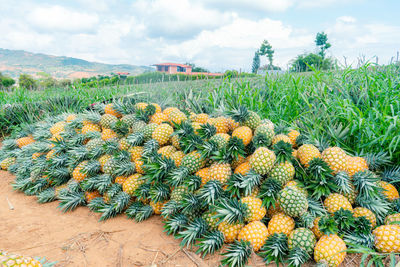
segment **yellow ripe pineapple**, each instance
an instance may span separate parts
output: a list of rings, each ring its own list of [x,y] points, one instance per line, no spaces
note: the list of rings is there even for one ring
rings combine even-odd
[[[268,230],[264,223],[260,221],[253,221],[248,224],[241,229],[238,235],[238,240],[249,241],[253,248],[255,252],[259,251],[264,244],[269,234]]]
[[[91,123],[87,123],[89,124],[84,125],[81,130],[81,133],[85,135],[86,134],[90,133],[91,132],[101,132],[101,129],[99,125]]]
[[[230,164],[228,163],[214,163],[210,166],[209,171],[209,176],[210,180],[215,180],[219,181],[223,184],[225,184],[228,180],[232,174],[232,170]]]
[[[345,151],[338,147],[329,147],[322,152],[322,158],[329,166],[333,171],[334,175],[335,174],[341,171],[346,171],[347,169],[347,157],[348,157],[345,152]]]
[[[197,113],[194,119],[194,121],[201,124],[205,124],[208,120],[209,118],[208,114],[202,113],[198,114]]]
[[[198,176],[201,178],[201,186],[205,186],[203,185],[205,184],[210,180],[210,176],[209,167],[205,167],[207,168],[203,168],[199,170],[194,174]]]
[[[8,157],[1,161],[0,165],[1,169],[5,170],[9,170],[8,169],[11,165],[15,163],[16,159],[15,157]]]
[[[88,204],[94,199],[100,197],[102,197],[100,193],[97,191],[86,191],[85,194],[85,199]]]
[[[321,158],[321,154],[319,150],[313,145],[309,144],[305,144],[301,146],[300,146],[297,151],[297,155],[302,165],[306,166],[304,167],[309,167],[309,163],[312,159],[317,158]]]
[[[262,219],[266,214],[266,209],[262,204],[262,200],[259,198],[249,196],[247,197],[241,198],[241,202],[245,204],[246,204],[248,212],[246,216],[246,221],[249,222],[258,221]]]
[[[141,146],[135,146],[131,147],[128,151],[130,153],[131,157],[131,161],[133,162],[137,159],[139,159],[142,155],[143,151],[143,147]]]
[[[182,123],[182,122],[187,120],[187,116],[182,112],[179,110],[175,110],[171,112],[170,112],[168,116],[168,121],[172,124],[178,124],[178,125]]]
[[[168,116],[163,113],[155,113],[155,114],[151,116],[150,121],[151,123],[155,123],[160,125],[161,123],[169,121],[168,120]]]
[[[103,170],[103,168],[107,161],[113,157],[110,155],[105,154],[107,155],[102,155],[98,160],[100,164],[101,168],[102,172]]]
[[[103,129],[102,134],[101,136],[102,140],[106,141],[108,140],[117,139],[117,135],[113,130],[109,129]]]
[[[384,224],[388,225],[395,224],[399,225],[400,223],[400,213],[394,213],[396,214],[392,214],[387,216],[386,217],[384,221]]]
[[[165,108],[163,112],[168,117],[169,114],[173,111],[180,111],[178,108],[174,107],[167,107],[169,108]]]
[[[293,149],[292,154],[293,157],[297,159],[298,157],[297,150],[295,149]]]
[[[193,128],[195,133],[197,134],[200,132],[198,132],[201,128],[201,124],[197,122],[192,122],[191,124]]]
[[[161,214],[161,211],[164,205],[167,201],[163,202],[158,202],[156,203],[152,201],[150,201],[149,205],[153,208],[154,214],[159,215]]]
[[[280,141],[282,141],[288,143],[292,145],[290,138],[286,135],[282,134],[277,134],[279,135],[275,135],[272,140],[272,145],[274,145]]]
[[[25,146],[35,142],[35,141],[32,136],[28,136],[26,137],[22,137],[17,139],[16,142],[17,146],[20,148],[24,147]]]
[[[60,121],[56,123],[50,128],[50,130],[51,134],[54,135],[58,133],[59,133],[63,132],[65,127],[66,123],[65,121]]]
[[[344,260],[346,256],[346,250],[347,248],[345,243],[339,236],[335,234],[325,235],[320,238],[316,245],[314,249],[314,258],[317,263],[324,263],[331,267],[335,267],[340,265]]]
[[[68,124],[69,123],[73,121],[77,118],[76,114],[68,114],[65,120]]]
[[[241,125],[239,124],[241,123],[237,122],[231,118],[227,118],[228,122],[229,130],[232,131],[233,131]]]
[[[121,184],[121,185],[125,182],[128,177],[124,176],[117,176],[115,179],[115,183],[117,184]]]
[[[345,209],[343,210],[348,210],[353,211],[353,210],[352,206],[347,198],[340,194],[336,193],[331,193],[326,199],[325,198],[324,205],[327,211],[332,214],[337,211],[341,208]]]
[[[123,116],[118,112],[114,110],[113,105],[112,103],[108,104],[107,104],[104,109],[105,114],[109,114],[119,118]]]
[[[272,216],[272,217],[268,224],[268,230],[270,235],[274,234],[275,233],[283,233],[287,235],[288,235],[293,231],[295,227],[295,223],[294,219],[289,216],[288,216],[282,212],[281,212]]]
[[[375,238],[375,247],[379,252],[386,253],[400,253],[400,225],[394,224],[396,225],[383,225],[376,228],[372,231],[373,234]]]
[[[87,164],[87,161],[82,161],[84,162],[79,163],[77,167],[76,166],[72,173],[72,177],[75,181],[80,182],[84,180],[87,176],[87,174],[85,174],[82,172],[84,168]]]
[[[288,136],[293,147],[296,147],[297,146],[296,141],[297,138],[300,134],[301,133],[296,130],[291,129],[288,133],[287,136]]]
[[[180,145],[180,141],[178,135],[172,135],[171,139],[171,143],[175,148],[179,150],[181,149]]]
[[[247,158],[240,155],[238,155],[238,158],[234,159],[231,164],[232,168],[235,169],[241,164],[245,162],[249,162],[250,157],[247,157]]]
[[[169,146],[164,146],[158,149],[157,153],[162,155],[162,156],[167,158],[171,158],[172,154],[176,152],[177,151],[175,147],[171,145],[167,145]]]
[[[311,229],[314,234],[315,235],[317,239],[319,239],[324,235],[321,231],[319,227],[319,222],[321,218],[322,217],[317,217],[314,219],[313,226]]]
[[[122,186],[123,191],[128,194],[131,195],[132,195],[139,186],[144,183],[144,180],[141,179],[142,175],[138,173],[135,173],[127,178],[123,183]]]
[[[218,225],[218,230],[223,233],[225,239],[225,243],[230,243],[234,242],[237,238],[240,231],[244,226],[242,223],[230,224],[224,221]]]
[[[245,146],[247,146],[251,141],[253,136],[252,131],[249,127],[245,126],[243,126],[236,128],[232,133],[232,137],[236,136],[238,138],[242,140]]]
[[[125,151],[129,150],[130,146],[131,146],[128,142],[126,138],[124,137],[125,138],[121,138],[119,141],[119,148],[122,150],[127,150]]]
[[[267,174],[272,168],[275,162],[276,158],[276,156],[274,152],[265,147],[258,147],[252,155],[250,159],[250,164],[253,170],[257,173],[263,175]]]
[[[366,161],[364,158],[360,157],[353,157],[349,156],[348,155],[346,164],[347,166],[347,171],[351,178],[356,172],[367,170],[368,170],[368,166]]]
[[[9,267],[13,267],[13,266],[17,267],[21,266],[22,267],[42,267],[42,266],[41,262],[31,257],[18,255],[5,252],[5,251],[0,250],[0,266]]]
[[[46,155],[46,159],[49,160],[53,157],[56,152],[55,150],[50,150]]]
[[[145,172],[142,167],[144,163],[143,159],[141,158],[139,158],[134,161],[136,170],[137,173],[141,174],[145,174]]]
[[[153,132],[152,134],[152,138],[156,140],[158,142],[160,146],[164,145],[168,143],[170,139],[172,134],[173,134],[174,130],[170,125],[164,123],[162,124],[157,126]]]
[[[239,165],[239,166],[235,168],[234,172],[235,174],[239,174],[246,175],[251,169],[250,163],[249,162],[245,162]]]
[[[148,104],[143,102],[140,102],[135,104],[135,108],[139,110],[143,110],[143,111],[147,108]]]
[[[173,160],[174,160],[176,166],[179,167],[181,164],[182,160],[185,155],[182,151],[177,151],[173,153],[170,158]]]
[[[397,189],[391,184],[384,181],[379,181],[379,185],[383,190],[383,192],[382,192],[388,200],[392,201],[399,198],[399,193]]]
[[[157,113],[161,113],[162,111],[161,107],[159,107],[161,106],[156,103],[151,103],[151,106],[152,104],[155,108],[155,112]]]
[[[45,154],[40,152],[36,152],[32,154],[32,159],[36,159]]]
[[[221,116],[221,117],[214,118],[210,118],[208,121],[208,123],[215,126],[217,131],[217,133],[228,133],[229,131],[229,123],[227,118]]]
[[[370,210],[366,208],[362,207],[355,207],[353,211],[353,216],[356,217],[365,217],[371,224],[372,228],[375,228],[376,224],[376,217],[374,213]]]

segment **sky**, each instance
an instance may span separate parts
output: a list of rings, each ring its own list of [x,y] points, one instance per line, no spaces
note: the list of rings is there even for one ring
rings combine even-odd
[[[67,1],[47,0],[0,0],[0,48],[17,49],[59,56],[69,56],[92,61],[115,64],[150,65],[162,62],[192,63],[213,71],[223,71],[229,69],[250,71],[254,54],[264,39],[268,40],[275,50],[274,64],[284,68],[299,54],[316,51],[314,40],[317,32],[325,31],[332,46],[327,53],[343,64],[356,66],[360,57],[375,62],[377,56],[379,64],[386,64],[396,57],[400,47],[400,21],[398,13],[400,9],[400,1],[392,0],[217,0],[139,0],[135,1],[121,0],[71,0]],[[261,60],[262,66],[268,62],[263,56]]]

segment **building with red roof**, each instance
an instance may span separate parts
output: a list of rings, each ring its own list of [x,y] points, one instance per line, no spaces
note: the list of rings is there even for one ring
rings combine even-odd
[[[183,64],[173,63],[159,63],[157,64],[153,64],[153,66],[155,66],[157,71],[160,72],[171,74],[176,74],[197,75],[216,76],[220,76],[224,74],[221,73],[217,73],[199,72],[192,72],[192,66]]]

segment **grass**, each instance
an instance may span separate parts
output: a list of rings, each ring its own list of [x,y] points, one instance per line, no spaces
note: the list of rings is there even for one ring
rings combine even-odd
[[[345,69],[341,71],[329,72],[315,71],[306,75],[288,73],[260,78],[250,78],[215,80],[202,80],[179,82],[169,82],[97,88],[57,88],[40,91],[29,91],[18,89],[12,92],[0,92],[0,105],[17,103],[28,108],[42,102],[45,112],[35,110],[25,117],[16,112],[12,117],[23,116],[15,122],[0,119],[0,126],[4,133],[10,130],[9,124],[16,126],[25,121],[34,121],[48,114],[54,114],[69,111],[79,112],[89,104],[128,94],[136,94],[141,100],[160,103],[165,106],[172,105],[191,109],[197,112],[221,113],[239,105],[244,105],[257,112],[264,118],[268,118],[278,124],[283,123],[299,129],[303,133],[318,141],[340,146],[349,152],[355,154],[386,152],[395,164],[400,164],[400,66],[395,64],[387,66],[375,66],[367,64],[357,69]],[[70,105],[61,105],[62,99],[70,101]],[[0,114],[4,117],[7,111],[3,108]]]

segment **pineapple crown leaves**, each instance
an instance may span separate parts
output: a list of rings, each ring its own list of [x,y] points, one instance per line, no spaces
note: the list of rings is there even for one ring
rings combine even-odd
[[[136,214],[139,212],[139,211],[145,204],[139,201],[135,201],[129,205],[125,211],[127,218],[131,219],[135,219]]]
[[[2,142],[2,151],[9,151],[13,150],[18,149],[18,147],[15,141],[15,139],[7,139]]]
[[[30,186],[24,190],[24,193],[28,195],[35,195],[39,193],[45,189],[49,186],[49,181],[48,183],[47,179],[40,178],[33,182],[32,182]]]
[[[205,220],[201,218],[196,218],[186,226],[184,230],[180,231],[177,235],[178,238],[182,238],[180,245],[182,247],[186,246],[188,248],[194,244],[198,238],[199,238],[208,230],[208,226]]]
[[[267,136],[266,134],[262,133],[257,133],[253,138],[251,142],[251,148],[252,152],[256,150],[257,148],[262,147],[269,147],[271,144],[272,139]]]
[[[295,247],[289,251],[286,262],[288,265],[288,267],[300,267],[304,264],[310,259],[310,255],[305,250],[297,246]]]
[[[335,221],[336,221],[339,233],[340,232],[342,232],[350,230],[351,228],[355,226],[355,218],[354,218],[352,213],[350,210],[346,210],[342,208],[341,208],[335,212],[333,216]]]
[[[308,212],[312,215],[316,217],[319,216],[323,216],[327,214],[327,212],[325,209],[321,200],[312,197],[308,197],[307,199],[308,203]]]
[[[118,215],[117,213],[111,204],[109,204],[105,203],[99,210],[98,212],[102,213],[102,214],[99,219],[99,221],[104,221],[111,218],[116,217]]]
[[[126,99],[118,99],[114,101],[113,102],[113,106],[112,106],[114,110],[124,115],[126,115],[134,113],[135,109],[134,103],[128,99],[124,98]]]
[[[160,182],[162,181],[176,168],[174,160],[170,158],[163,157],[159,154],[157,154],[153,159],[151,162],[148,162],[143,165],[143,169],[145,170],[146,174],[146,179],[149,179],[149,181],[156,181]]]
[[[50,184],[57,186],[65,183],[70,179],[70,175],[69,170],[67,167],[60,168],[48,167],[50,168],[45,171],[45,175],[47,175],[48,180],[52,183]]]
[[[146,123],[148,123],[150,119],[149,116],[149,114],[145,111],[147,110],[137,109],[136,108],[135,114],[135,118]]]
[[[168,218],[178,213],[181,209],[181,207],[177,201],[173,200],[170,200],[164,204],[161,210],[161,216],[165,218]]]
[[[91,111],[85,110],[82,115],[81,118],[82,120],[86,120],[91,122],[95,124],[97,124],[99,123],[101,119],[101,115],[100,113],[95,111]]]
[[[243,180],[244,180],[244,176],[241,174],[233,174],[228,180],[226,184],[227,186],[226,190],[230,195],[232,197],[239,197],[241,194],[242,189],[241,189],[240,185]]]
[[[187,187],[188,188],[189,192],[193,192],[199,189],[201,185],[201,178],[199,176],[195,175],[190,175],[189,177],[188,175],[184,181],[184,183]]]
[[[392,201],[391,204],[391,208],[390,212],[391,214],[396,213],[400,213],[400,199],[396,199]]]
[[[142,156],[143,158],[147,158],[157,151],[160,147],[160,146],[156,140],[152,139],[144,143],[143,148]]]
[[[222,188],[222,186],[221,182],[215,180],[211,180],[206,183],[203,187],[198,190],[198,197],[203,200],[208,204],[214,204],[218,198],[219,198],[223,195],[224,191]]]
[[[68,161],[71,162],[69,165],[73,165],[76,164],[77,161],[78,163],[87,159],[88,159],[88,155],[89,153],[88,149],[84,146],[77,146],[68,151],[67,156],[68,154]]]
[[[135,190],[134,195],[137,199],[137,200],[141,201],[145,201],[145,200],[149,199],[150,195],[150,189],[151,185],[149,183],[146,183],[142,184]]]
[[[17,178],[12,184],[13,189],[15,190],[24,191],[28,189],[33,186],[33,184],[30,178],[31,177],[27,177],[23,178],[24,177],[18,178],[17,176]]]
[[[236,199],[231,199],[221,198],[217,203],[215,206],[216,215],[214,217],[219,220],[219,222],[225,221],[226,222],[230,224],[241,223],[243,223],[248,214],[248,209],[247,205],[241,202]]]
[[[227,115],[231,116],[231,118],[235,121],[240,123],[244,123],[250,117],[250,113],[248,109],[245,106],[241,105],[243,106],[239,106],[239,107],[227,112]]]
[[[288,240],[286,234],[282,233],[274,233],[268,237],[263,246],[260,253],[259,254],[263,259],[266,264],[268,264],[274,261],[277,265],[279,267],[279,263],[283,263],[286,256],[287,256],[288,252]]]
[[[114,172],[115,177],[116,176],[129,176],[134,174],[136,170],[135,164],[133,162],[127,161],[117,161],[116,164]]]
[[[235,240],[233,244],[232,244],[227,248],[226,252],[222,253],[224,257],[221,262],[223,266],[236,267],[244,267],[247,263],[253,251],[252,247],[249,241],[245,241],[241,240],[239,241]]]
[[[310,161],[309,166],[306,171],[308,173],[309,179],[305,179],[306,187],[304,188],[308,189],[312,196],[318,199],[323,196],[327,196],[333,192],[337,192],[338,188],[334,181],[334,178],[332,174],[333,171],[330,169],[326,162],[319,158],[315,158]]]
[[[140,132],[138,132],[128,135],[126,141],[127,139],[128,144],[132,145],[133,146],[139,146],[143,145],[144,139],[144,133]]]
[[[265,206],[268,210],[271,206],[275,207],[275,204],[277,200],[278,194],[281,189],[281,186],[279,182],[274,179],[268,178],[270,179],[266,179],[261,185],[259,195],[257,196],[263,200],[263,206]]]
[[[292,162],[294,159],[292,155],[293,150],[291,144],[288,143],[281,140],[282,141],[277,142],[273,147],[273,150],[276,156],[276,162],[278,163],[282,163],[286,161]]]
[[[348,254],[349,253],[361,253],[365,252],[366,249],[373,249],[374,245],[375,238],[373,234],[369,233],[365,234],[353,233],[346,232],[343,237],[343,240],[346,244],[349,249],[347,249]],[[371,266],[384,266],[383,263],[380,265],[368,265]],[[366,266],[362,262],[360,266]]]
[[[118,214],[118,213],[122,213],[126,207],[127,207],[131,200],[131,196],[128,194],[122,191],[121,191],[113,197],[110,201],[110,205],[113,210]]]
[[[210,231],[205,233],[202,237],[197,240],[198,241],[196,245],[199,249],[195,252],[198,254],[201,253],[203,258],[208,255],[210,254],[212,255],[217,251],[221,249],[224,243],[224,236],[222,232],[215,230],[214,231]]]
[[[102,197],[97,197],[93,199],[87,205],[88,207],[92,212],[101,213],[106,209],[106,205],[107,206]]]
[[[358,156],[365,158],[366,162],[367,160],[368,169],[375,172],[381,170],[390,165],[391,162],[390,157],[387,152],[381,151],[376,153],[372,152],[367,152],[366,154],[363,150]]]
[[[136,222],[141,222],[148,219],[154,212],[153,208],[149,205],[144,205],[138,209],[136,213],[134,218]]]
[[[370,198],[363,196],[359,194],[356,199],[356,203],[361,207],[362,207],[366,208],[370,210],[376,215],[377,221],[381,223],[383,222],[385,217],[389,212],[391,208],[391,204],[390,203],[386,198],[382,197],[374,198]]]
[[[102,151],[105,155],[106,154],[112,155],[120,151],[118,143],[114,141],[105,141],[105,142],[102,147]]]
[[[275,134],[282,134],[287,135],[289,132],[289,128],[285,122],[281,121],[277,124],[275,124],[274,129]]]
[[[69,159],[67,155],[63,153],[61,154],[57,154],[52,157],[51,160],[49,160],[50,165],[54,167],[55,168],[59,168],[69,166],[75,166],[71,163],[75,163],[76,164],[80,162],[78,162],[70,161],[69,163],[68,159]],[[70,163],[71,165],[67,164]]]
[[[75,209],[79,206],[81,206],[85,204],[86,203],[85,198],[84,192],[79,190],[80,191],[71,191],[69,190],[64,192],[64,193],[59,195],[59,203],[58,208],[62,210],[64,212],[71,211]]]
[[[360,216],[362,217],[358,217],[354,218],[354,226],[351,232],[351,233],[360,234],[370,234],[372,229],[372,227],[371,222],[364,216]]]
[[[263,178],[260,174],[258,174],[252,170],[250,170],[243,178],[240,183],[240,188],[243,189],[245,197],[251,194],[254,188],[255,188],[260,185]]]
[[[321,218],[318,223],[318,226],[321,232],[322,232],[326,235],[337,234],[339,230],[338,227],[337,223],[334,218],[334,217],[328,215],[321,217]]]
[[[44,203],[51,202],[56,200],[56,196],[55,189],[52,187],[50,187],[40,192],[37,196],[37,202],[40,203]]]
[[[382,176],[382,180],[392,184],[398,188],[399,188],[400,184],[400,165],[396,166],[393,166],[385,168],[381,175]]]
[[[178,186],[184,183],[185,179],[188,177],[189,173],[189,169],[186,167],[179,167],[170,171],[168,174],[167,180],[166,180],[169,185],[173,187]]]
[[[235,136],[230,138],[226,146],[223,148],[217,151],[215,151],[211,157],[211,159],[216,161],[218,162],[222,162],[229,163],[239,158],[239,156],[244,156],[246,152],[245,151],[245,147],[242,140]]]
[[[81,182],[81,186],[84,191],[91,191],[98,190],[100,193],[104,193],[112,184],[112,178],[110,175],[106,174],[99,174],[101,175],[96,175],[88,178],[84,180]]]
[[[111,129],[120,137],[126,136],[129,132],[129,126],[126,122],[119,120],[117,121],[111,125]]]
[[[111,198],[112,198],[118,194],[118,193],[122,191],[122,185],[117,183],[114,183],[107,187],[104,193],[106,195]],[[103,192],[101,190],[97,190],[101,193]]]
[[[200,129],[197,130],[197,134],[202,138],[206,140],[207,140],[216,134],[217,131],[215,126],[208,123],[206,123],[201,125]]]
[[[184,153],[189,153],[198,149],[199,148],[201,148],[204,143],[204,141],[200,136],[193,134],[192,134],[185,136],[180,138],[180,139],[179,143],[181,148]]]
[[[349,194],[353,193],[354,190],[352,186],[352,181],[351,183],[350,177],[347,172],[343,171],[339,171],[334,177],[334,180],[338,188],[339,192],[345,194]]]
[[[206,205],[206,203],[197,195],[192,193],[188,193],[184,195],[181,202],[179,203],[182,210],[182,213],[186,215],[190,215],[196,212],[196,211],[200,211],[204,209]]]
[[[180,124],[179,124],[174,123],[174,126],[175,130],[173,134],[174,135],[176,135],[181,138],[187,136],[193,135],[195,132],[193,127],[191,123],[187,121],[184,121]]]
[[[213,156],[213,154],[217,152],[219,149],[218,143],[217,142],[213,140],[210,140],[205,142],[198,147],[198,151],[201,155],[202,159],[207,159]]]
[[[307,228],[311,228],[313,227],[313,223],[316,217],[316,216],[309,212],[307,212],[302,215],[302,216],[295,218],[294,217],[295,221],[296,228],[302,228],[300,227]]]
[[[164,226],[164,232],[165,232],[169,235],[173,234],[174,235],[183,230],[187,225],[189,221],[186,215],[181,214],[177,214],[170,217],[165,221]]]
[[[382,195],[383,189],[379,186],[378,182],[380,181],[379,177],[372,172],[368,170],[364,170],[366,171],[360,171],[354,174],[353,177],[353,184],[356,190],[359,194],[359,195],[363,197],[372,199],[373,198],[380,198],[384,195]]]
[[[93,176],[99,173],[101,169],[101,167],[100,163],[96,160],[91,160],[87,162],[81,170],[80,172],[84,174],[86,174],[90,176]]]
[[[150,187],[149,194],[151,200],[156,203],[159,202],[163,202],[169,199],[170,195],[170,187],[167,185],[163,183],[157,183]]]

